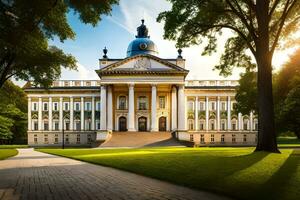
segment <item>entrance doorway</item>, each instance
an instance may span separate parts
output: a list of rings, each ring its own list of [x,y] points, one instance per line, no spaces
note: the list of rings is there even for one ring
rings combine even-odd
[[[119,120],[119,131],[127,131],[127,121],[126,117],[120,117]]]
[[[138,119],[138,130],[141,131],[147,131],[147,118],[145,117],[141,117],[139,118]]]
[[[166,117],[160,117],[159,120],[159,131],[166,131]]]

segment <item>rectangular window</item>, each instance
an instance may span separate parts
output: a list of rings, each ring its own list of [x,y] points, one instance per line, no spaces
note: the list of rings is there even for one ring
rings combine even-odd
[[[91,103],[90,102],[86,102],[85,105],[85,109],[86,111],[90,111],[91,109]]]
[[[54,127],[55,131],[58,131],[59,129],[59,122],[54,122]]]
[[[243,125],[244,130],[248,130],[248,123],[246,121]]]
[[[36,120],[34,123],[34,129],[35,131],[38,130],[38,122]]]
[[[80,142],[80,134],[77,134],[77,144],[81,143]]]
[[[221,128],[224,132],[225,128],[225,123],[223,122],[221,126]]]
[[[232,138],[232,142],[235,143],[236,141],[236,137],[233,133]]]
[[[255,129],[257,132],[258,128],[258,123],[255,123]]]
[[[224,111],[226,110],[226,103],[224,102],[222,102],[221,106],[221,110]]]
[[[214,143],[214,136],[215,135],[211,134],[211,143]]]
[[[48,135],[46,134],[44,134],[44,143],[47,144],[48,144]]]
[[[215,110],[215,102],[211,102],[211,110]]]
[[[58,142],[58,134],[55,134],[55,142],[53,143],[57,144]]]
[[[69,103],[68,102],[64,102],[64,110],[67,111],[69,110]]]
[[[190,134],[190,141],[193,142],[194,140],[193,134]]]
[[[43,111],[48,111],[48,103],[43,103]]]
[[[224,143],[225,141],[225,135],[223,135],[225,134],[221,135],[221,143]]]
[[[36,102],[33,102],[32,106],[33,104],[32,109],[33,111],[37,111],[38,110],[37,106],[38,107]]]
[[[161,109],[165,109],[165,96],[160,96],[159,99],[159,108]]]
[[[54,111],[58,111],[58,104],[59,103],[55,102],[53,104],[53,109]]]
[[[44,130],[48,131],[49,129],[49,127],[48,122],[44,122]]]
[[[100,102],[97,102],[96,105],[96,111],[100,111],[101,107],[100,109]]]
[[[76,123],[76,130],[78,130],[78,132],[81,128],[81,124],[78,120]]]
[[[201,134],[200,138],[200,142],[203,143],[205,142],[204,134]]]
[[[201,121],[200,126],[200,130],[204,130],[204,125]]]
[[[34,142],[35,144],[39,142],[38,141],[37,134],[34,134]]]
[[[145,96],[141,97],[139,97],[139,110],[146,110],[147,108],[147,104],[146,106],[147,100]]]
[[[205,110],[204,105],[205,107],[204,102],[200,102],[200,111],[204,111]]]
[[[188,101],[188,111],[193,111],[194,109],[194,102],[192,101]]]
[[[236,124],[234,122],[232,125],[232,130],[235,131],[236,129]]]
[[[75,104],[75,111],[80,111],[80,104],[81,103],[77,102]]]
[[[68,130],[66,131],[70,130],[70,122],[65,122],[65,130]]]
[[[91,144],[92,141],[91,134],[88,134],[87,136],[87,140],[88,144]]]
[[[100,130],[100,122],[97,122],[97,129]]]
[[[247,142],[247,135],[245,133],[243,136],[243,142]]]
[[[68,144],[69,144],[69,135],[67,134],[65,138],[65,143]]]

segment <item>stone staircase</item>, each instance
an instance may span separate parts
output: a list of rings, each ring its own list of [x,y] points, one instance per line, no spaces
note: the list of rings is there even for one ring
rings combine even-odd
[[[170,146],[182,146],[176,139],[172,137],[172,133],[170,132],[113,132],[111,138],[106,141],[99,146],[100,148],[103,147],[151,147]]]

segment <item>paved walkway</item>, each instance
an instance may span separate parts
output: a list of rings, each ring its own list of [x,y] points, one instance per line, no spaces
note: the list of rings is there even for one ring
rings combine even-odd
[[[199,199],[203,200],[210,199],[227,199],[209,193],[198,191],[157,180],[111,168],[90,164],[83,162],[38,152],[31,149],[20,149],[19,154],[15,157],[10,158],[6,160],[0,161],[0,199],[57,199],[61,200],[70,199],[86,199],[117,200],[122,199],[127,200],[134,199],[138,200],[151,199],[165,199],[176,200],[187,199],[194,200]]]

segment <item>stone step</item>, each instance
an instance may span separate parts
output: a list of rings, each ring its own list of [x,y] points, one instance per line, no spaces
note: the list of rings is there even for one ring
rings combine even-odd
[[[111,138],[100,145],[100,147],[145,147],[149,146],[149,147],[170,146],[182,146],[177,140],[172,137],[172,133],[170,132],[113,132]]]

